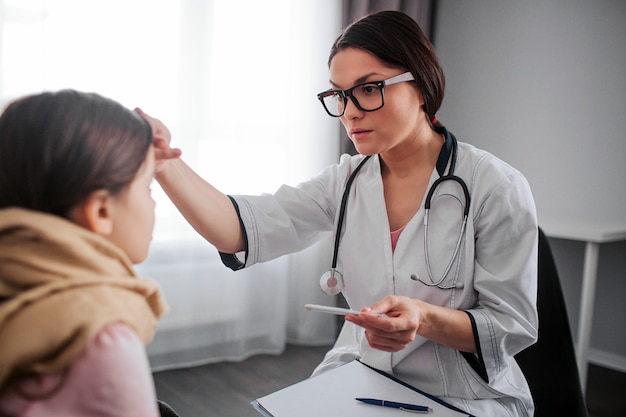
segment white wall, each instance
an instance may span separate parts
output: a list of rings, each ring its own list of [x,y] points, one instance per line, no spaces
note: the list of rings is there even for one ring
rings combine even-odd
[[[433,40],[443,64],[447,79],[447,92],[439,117],[460,139],[490,151],[519,169],[527,176],[536,199],[540,224],[562,219],[576,223],[600,222],[626,225],[626,28],[626,1],[620,0],[477,0],[471,1],[439,0]],[[599,278],[591,346],[593,359],[618,361],[626,371],[626,303],[622,300],[626,290],[626,242],[601,245]],[[551,239],[565,291],[574,332],[577,325],[583,245],[571,241]]]

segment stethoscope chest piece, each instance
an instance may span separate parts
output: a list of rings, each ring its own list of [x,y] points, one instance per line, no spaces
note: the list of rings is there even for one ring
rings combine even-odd
[[[342,274],[333,268],[322,275],[320,279],[320,286],[323,292],[329,295],[337,295],[343,290],[344,286],[344,282]]]

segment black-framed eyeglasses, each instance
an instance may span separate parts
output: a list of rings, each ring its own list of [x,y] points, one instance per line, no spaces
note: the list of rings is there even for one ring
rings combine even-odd
[[[341,117],[344,113],[347,106],[348,97],[359,110],[369,112],[378,110],[384,106],[384,87],[397,83],[415,80],[411,72],[406,72],[383,81],[372,81],[358,84],[346,90],[329,90],[319,93],[317,96],[327,113],[333,117]]]

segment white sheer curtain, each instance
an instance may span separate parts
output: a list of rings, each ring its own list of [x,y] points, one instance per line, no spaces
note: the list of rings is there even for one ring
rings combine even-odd
[[[327,52],[341,25],[339,0],[198,1],[194,0],[0,0],[0,104],[26,94],[65,88],[99,92],[131,108],[138,106],[163,120],[173,132],[174,145],[183,149],[183,158],[206,179],[225,192],[234,194],[271,192],[284,182],[294,184],[315,174],[338,158],[338,124],[325,115],[314,95],[328,85]],[[161,284],[172,310],[161,322],[148,352],[154,369],[225,360],[237,360],[259,352],[281,352],[286,341],[315,344],[332,342],[335,334],[334,317],[304,311],[303,305],[308,302],[332,304],[335,300],[321,293],[317,280],[330,263],[330,239],[306,251],[233,273],[222,265],[215,249],[196,235],[155,184],[152,191],[157,201],[157,226],[148,260],[137,267],[141,275],[153,278]]]

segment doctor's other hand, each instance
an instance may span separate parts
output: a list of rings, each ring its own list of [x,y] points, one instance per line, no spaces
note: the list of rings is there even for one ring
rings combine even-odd
[[[469,315],[464,311],[433,305],[420,300],[402,296],[387,296],[382,300],[360,311],[364,313],[377,313],[373,314],[346,315],[346,320],[364,328],[366,337],[371,347],[377,349],[389,352],[396,352],[405,348],[414,340],[417,335],[441,344],[463,352],[476,353],[477,349]],[[387,318],[379,317],[379,314],[386,314]]]
[[[180,149],[170,147],[171,139],[171,134],[169,130],[159,119],[151,117],[139,108],[135,108],[135,112],[148,122],[152,129],[153,140],[153,144],[155,148],[156,168],[156,174],[164,170],[168,160],[179,158],[182,153]]]
[[[414,340],[421,323],[425,303],[405,296],[387,296],[381,301],[361,310],[365,314],[353,315],[346,315],[346,320],[364,328],[369,345],[373,348],[389,352],[396,352],[405,348]],[[383,317],[379,315],[384,314],[388,317]]]

